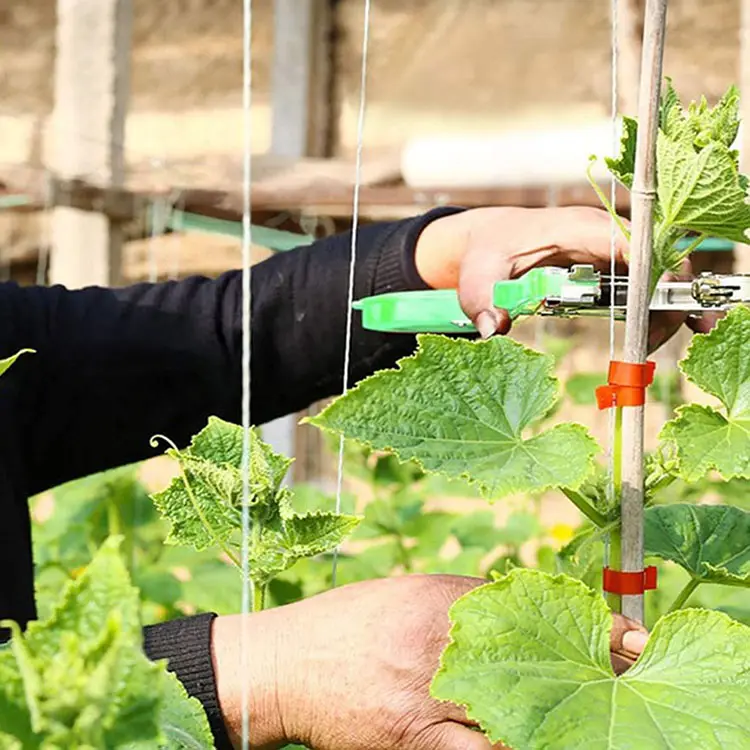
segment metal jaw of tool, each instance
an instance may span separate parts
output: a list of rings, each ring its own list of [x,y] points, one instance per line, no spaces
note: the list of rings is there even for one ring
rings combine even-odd
[[[590,265],[574,265],[568,269],[555,267],[535,268],[518,279],[496,282],[493,286],[493,303],[495,307],[507,310],[512,319],[526,315],[550,315],[560,317],[594,316],[603,317],[609,316],[613,307],[616,319],[623,319],[627,302],[627,277],[601,274]],[[468,333],[476,330],[461,309],[456,290],[436,290],[432,291],[391,293],[367,298],[355,302],[355,309],[361,310],[363,327],[367,329],[388,332],[421,333]],[[750,304],[750,275],[705,273],[691,281],[659,282],[649,308],[654,311],[680,311],[699,316],[702,312],[725,310],[737,304]]]

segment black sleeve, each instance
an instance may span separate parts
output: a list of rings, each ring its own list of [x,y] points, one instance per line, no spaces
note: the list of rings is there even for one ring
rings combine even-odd
[[[20,427],[18,449],[28,495],[79,477],[150,457],[149,437],[161,433],[184,446],[212,414],[235,422],[240,420],[242,328],[241,272],[230,272],[215,280],[192,278],[179,282],[108,289],[21,288],[11,284],[0,285],[0,358],[26,346],[38,353],[20,360],[13,373]],[[252,277],[252,422],[259,425],[338,392],[342,384],[347,313],[350,237],[347,233],[278,255],[254,267]],[[461,209],[445,208],[408,220],[359,229],[354,297],[425,287],[414,266],[415,241],[428,222]],[[166,659],[187,690],[204,704],[220,748],[230,747],[219,712],[210,651],[210,614],[145,628],[145,649],[151,659]],[[390,336],[363,330],[355,317],[352,341],[351,383],[413,351],[415,338],[405,335]]]
[[[159,451],[148,446],[154,434],[164,434],[182,446],[214,415],[236,422],[241,418],[242,274],[236,270],[213,280],[199,277],[157,285],[141,284],[119,289],[91,288],[76,290],[5,285],[0,294],[0,329],[11,326],[0,338],[9,350],[19,346],[34,348],[38,353],[19,362],[17,376],[24,384],[24,451],[29,492],[34,494],[78,477],[148,458]],[[346,233],[276,256],[254,267],[252,275],[252,330],[251,417],[255,425],[301,409],[338,391],[342,384],[350,249],[350,237]],[[425,288],[414,266],[414,247],[419,234],[429,221],[457,209],[440,209],[413,219],[364,227],[359,230],[354,298],[397,290]],[[414,350],[413,336],[382,334],[363,330],[355,317],[351,356],[352,383]]]

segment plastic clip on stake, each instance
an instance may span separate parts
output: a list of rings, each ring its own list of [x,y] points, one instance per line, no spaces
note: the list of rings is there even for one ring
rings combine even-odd
[[[656,588],[657,580],[657,569],[653,566],[647,566],[644,571],[635,572],[617,571],[605,566],[603,570],[603,588],[605,592],[621,595],[635,595],[642,594],[647,590],[652,590]]]
[[[641,364],[611,361],[609,367],[608,384],[597,388],[596,393],[598,408],[602,410],[614,407],[629,407],[645,405],[645,389],[654,382],[655,362],[651,361]],[[603,573],[603,588],[606,592],[619,595],[638,595],[657,587],[657,571],[654,566],[650,566],[641,571],[617,571],[605,566]]]
[[[602,410],[614,407],[640,406],[645,404],[645,389],[654,382],[655,362],[651,361],[641,364],[629,363],[618,361],[611,361],[609,367],[608,384],[597,388],[596,393],[598,408]]]

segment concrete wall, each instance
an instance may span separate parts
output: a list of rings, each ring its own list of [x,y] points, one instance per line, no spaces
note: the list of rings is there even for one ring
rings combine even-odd
[[[411,135],[452,130],[485,130],[532,124],[543,127],[605,114],[609,107],[609,1],[597,0],[374,0],[371,36],[366,142],[369,147],[398,145]],[[237,0],[135,0],[132,107],[127,139],[130,158],[166,159],[193,154],[231,152],[241,150],[242,4]],[[0,0],[0,162],[25,160],[34,156],[35,140],[51,107],[51,82],[54,47],[55,0]],[[717,97],[730,82],[737,81],[739,0],[670,0],[666,71],[686,95]],[[336,15],[337,152],[349,152],[354,142],[361,56],[362,0],[338,0]],[[269,138],[269,69],[272,46],[272,0],[254,0],[254,75],[255,151],[266,150]]]

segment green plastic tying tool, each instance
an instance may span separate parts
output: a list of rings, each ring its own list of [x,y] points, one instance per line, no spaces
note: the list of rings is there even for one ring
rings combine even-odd
[[[533,269],[518,279],[496,282],[493,286],[493,302],[495,307],[507,310],[511,318],[536,314],[563,317],[590,316],[608,316],[613,305],[617,319],[624,318],[627,296],[627,277],[603,275],[589,265],[575,265],[570,268],[542,267]],[[370,330],[399,333],[470,333],[476,330],[462,310],[455,289],[391,293],[365,298],[354,302],[354,308],[362,312],[362,326]],[[724,310],[736,304],[750,303],[750,275],[737,274],[727,275],[706,273],[691,281],[659,282],[650,305],[651,310],[673,310],[699,315],[707,310]]]

